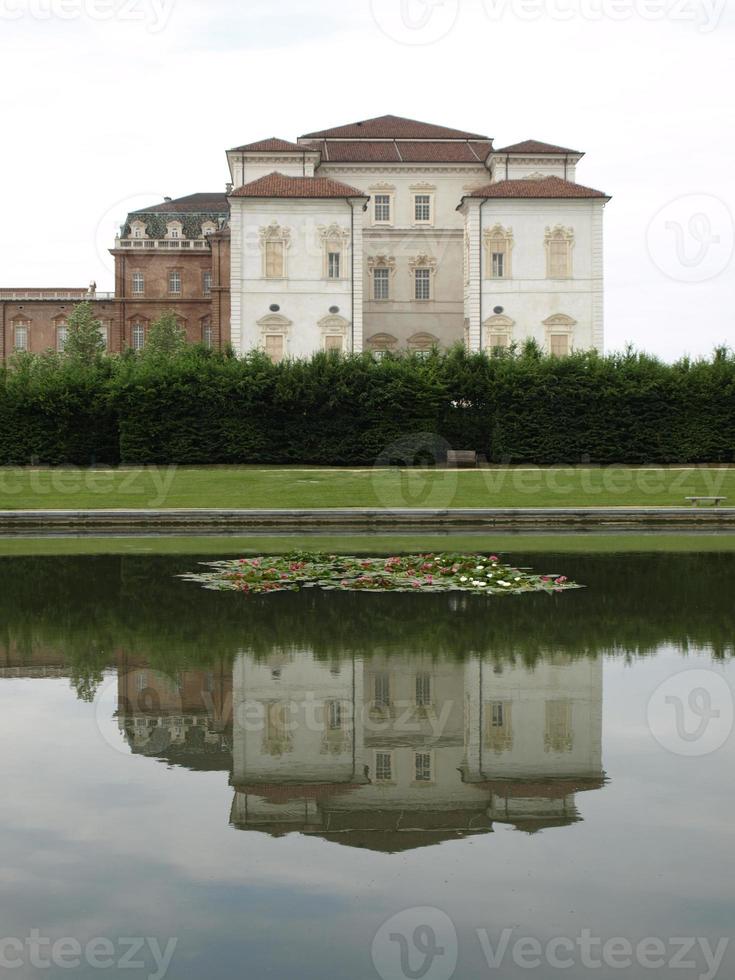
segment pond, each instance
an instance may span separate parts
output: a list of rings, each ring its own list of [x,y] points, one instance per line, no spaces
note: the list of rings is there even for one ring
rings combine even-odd
[[[519,538],[512,562],[580,582],[582,591],[511,596],[303,591],[261,595],[211,592],[178,576],[198,569],[203,554],[0,557],[0,729],[4,746],[0,819],[0,957],[9,977],[96,977],[103,971],[141,977],[354,980],[549,977],[734,976],[735,866],[733,694],[735,687],[735,553],[708,550],[666,553],[524,553]]]

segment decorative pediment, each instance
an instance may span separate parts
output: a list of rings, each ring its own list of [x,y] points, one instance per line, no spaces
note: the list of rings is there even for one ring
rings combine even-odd
[[[281,334],[287,336],[289,335],[293,322],[283,315],[275,313],[271,313],[261,318],[257,323],[263,335],[270,334]]]
[[[543,325],[546,327],[547,331],[572,333],[577,323],[572,317],[564,314],[555,314],[543,321]]]
[[[377,351],[393,350],[397,346],[398,342],[397,338],[387,333],[380,333],[370,336],[365,342],[366,347],[370,350]]]
[[[574,242],[574,232],[573,228],[567,228],[560,224],[558,224],[552,228],[547,226],[545,232],[545,241],[547,244],[553,241],[557,241]]]
[[[286,247],[290,247],[291,241],[291,232],[290,228],[281,226],[274,220],[271,224],[260,228],[259,232],[261,242],[276,241],[284,243]]]
[[[391,184],[387,182],[380,182],[373,184],[369,187],[369,191],[375,193],[391,193],[395,192],[395,185]]]
[[[349,321],[340,315],[332,314],[321,319],[318,324],[323,335],[335,335],[346,336],[350,325]]]
[[[510,333],[516,321],[504,314],[497,314],[491,316],[485,320],[483,326],[492,332],[503,333]]]
[[[396,266],[396,257],[383,254],[373,256],[369,256],[367,260],[369,272],[373,272],[375,268],[386,268],[390,270],[391,275],[395,274]]]
[[[548,174],[546,174],[536,171],[525,176],[523,179],[530,180],[542,180],[547,178]]]
[[[428,182],[419,182],[410,186],[410,190],[413,192],[423,193],[424,192],[432,192],[436,190],[436,185]]]
[[[346,244],[349,240],[351,231],[335,222],[328,226],[319,226],[318,230],[321,241],[325,243],[336,242],[342,245]]]
[[[418,332],[410,337],[407,342],[409,349],[417,351],[428,351],[440,345],[439,338],[427,332]]]
[[[437,265],[437,259],[434,257],[424,253],[411,257],[409,260],[409,271],[412,276],[417,269],[429,269],[433,275],[436,271]]]
[[[488,243],[494,240],[501,240],[512,245],[513,241],[513,231],[511,227],[506,228],[497,222],[492,228],[484,230],[484,239],[486,243]]]

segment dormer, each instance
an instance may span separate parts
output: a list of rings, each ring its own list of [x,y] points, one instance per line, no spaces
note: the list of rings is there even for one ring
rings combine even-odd
[[[165,238],[168,240],[179,240],[184,237],[182,221],[177,220],[171,220],[166,223],[166,231]]]
[[[237,188],[274,172],[294,177],[313,177],[321,157],[320,152],[312,147],[294,143],[274,137],[230,149],[227,154],[233,186]]]
[[[581,151],[533,140],[528,140],[495,150],[490,159],[490,169],[493,181],[520,179],[524,180],[537,179],[552,176],[573,182],[576,182],[576,166],[584,155]]]
[[[143,239],[147,237],[146,226],[145,222],[141,220],[133,220],[130,224],[130,237],[136,239]]]

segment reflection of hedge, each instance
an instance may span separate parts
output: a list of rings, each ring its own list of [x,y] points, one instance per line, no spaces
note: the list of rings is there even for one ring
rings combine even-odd
[[[310,591],[257,597],[211,592],[175,577],[196,567],[198,559],[118,557],[82,558],[2,558],[0,566],[0,664],[10,649],[24,656],[43,651],[75,665],[98,669],[122,652],[145,659],[164,670],[207,665],[248,650],[262,657],[275,650],[308,650],[325,659],[388,653],[421,653],[442,658],[480,655],[532,664],[549,652],[579,657],[611,652],[632,656],[643,655],[668,642],[683,649],[708,647],[720,658],[735,653],[735,614],[730,597],[735,561],[735,554],[685,555],[513,556],[519,563],[570,576],[588,586],[587,590],[551,596],[533,595],[493,599],[447,594],[363,594]]]
[[[445,355],[386,357],[377,362],[370,355],[342,358],[320,354],[310,360],[273,365],[260,353],[241,360],[192,348],[174,358],[154,360],[129,356],[105,361],[96,369],[82,370],[60,358],[32,359],[23,371],[0,374],[0,463],[25,463],[35,456],[43,462],[100,463],[372,463],[408,434],[433,433],[439,444],[480,451],[493,461],[551,463],[591,461],[601,463],[730,462],[735,460],[735,357],[720,350],[712,361],[666,365],[646,356],[578,354],[565,359],[547,358],[531,346],[520,353],[499,356],[469,355],[459,348]]]

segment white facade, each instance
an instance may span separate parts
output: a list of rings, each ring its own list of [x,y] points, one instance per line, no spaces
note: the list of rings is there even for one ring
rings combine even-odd
[[[227,153],[234,190],[230,198],[232,245],[232,342],[237,352],[266,348],[274,357],[306,357],[326,347],[346,351],[444,348],[463,342],[474,351],[535,340],[543,350],[561,355],[575,349],[604,349],[603,208],[609,199],[604,194],[575,184],[580,152],[531,141],[496,151],[488,138],[387,116],[301,138],[298,145],[272,139]],[[280,233],[287,246],[283,276],[269,278],[264,250],[268,234],[277,240]],[[327,228],[346,235],[338,277],[331,276],[322,236]],[[325,198],[314,191],[314,184],[332,181],[350,187],[354,194]],[[289,178],[288,197],[265,197],[269,175]],[[342,335],[345,341],[325,340],[331,331]]]

